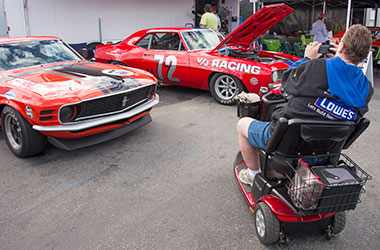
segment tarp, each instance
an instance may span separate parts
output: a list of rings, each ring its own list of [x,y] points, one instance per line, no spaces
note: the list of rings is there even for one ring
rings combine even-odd
[[[351,22],[352,15],[351,17],[351,10],[355,8],[376,8],[375,20],[377,20],[377,10],[380,6],[380,0],[281,0],[283,1],[275,0],[261,0],[265,5],[277,3],[279,2],[284,3],[290,6],[295,5],[301,4],[306,5],[311,7],[313,11],[312,16],[314,16],[314,8],[317,6],[323,6],[323,12],[326,13],[326,9],[331,8],[347,8],[346,27],[346,31],[349,27]]]
[[[265,5],[269,4],[280,3],[284,3],[291,6],[295,4],[305,4],[310,6],[314,5],[315,6],[323,5],[324,1],[325,0],[281,0],[283,1],[277,0],[262,0]],[[376,4],[380,5],[380,0],[352,0],[351,3],[351,7],[356,8],[375,8]],[[326,0],[327,7],[338,8],[346,8],[348,4],[349,0]]]

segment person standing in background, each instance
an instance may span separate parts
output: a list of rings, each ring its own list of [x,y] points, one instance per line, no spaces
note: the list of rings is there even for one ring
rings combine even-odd
[[[218,27],[217,30],[219,31],[221,27],[221,20],[218,14],[217,13],[217,9],[214,5],[212,8],[212,12],[217,18],[218,23]]]
[[[320,13],[318,16],[318,20],[312,25],[312,32],[314,36],[314,41],[316,41],[319,43],[325,43],[327,39],[328,35],[325,22],[326,16],[324,13]]]
[[[218,20],[216,16],[212,13],[211,12],[212,9],[210,4],[205,4],[204,9],[204,13],[201,18],[200,25],[201,28],[208,28],[216,30],[218,29]]]

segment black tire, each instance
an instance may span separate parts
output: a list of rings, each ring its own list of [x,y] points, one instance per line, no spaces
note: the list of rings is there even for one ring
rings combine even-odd
[[[18,111],[11,107],[8,106],[3,109],[2,114],[2,131],[4,135],[6,143],[12,152],[17,156],[22,158],[35,155],[41,153],[45,149],[47,142],[46,137],[38,132],[32,129],[32,127],[22,115]]]
[[[255,219],[255,227],[257,235],[262,243],[266,245],[272,244],[277,243],[280,237],[280,224],[276,217],[273,214],[269,207],[263,202],[259,202],[255,207],[255,211],[254,215]]]
[[[333,233],[336,234],[337,234],[343,231],[345,227],[346,223],[346,213],[344,211],[340,211],[335,214],[333,219],[332,220],[331,224]]]
[[[234,76],[227,74],[222,73],[218,73],[214,75],[213,75],[210,81],[210,90],[211,94],[217,102],[222,104],[229,105],[237,103],[234,99],[234,97],[244,90],[244,87],[240,80]]]

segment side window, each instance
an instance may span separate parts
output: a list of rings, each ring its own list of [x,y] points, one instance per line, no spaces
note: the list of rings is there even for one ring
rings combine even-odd
[[[148,49],[150,39],[152,36],[153,35],[149,34],[147,35],[136,44],[138,46],[143,48]]]
[[[157,34],[153,34],[152,41],[152,43],[150,49],[161,50],[183,50],[184,48],[181,42],[179,35],[176,33],[155,33]]]

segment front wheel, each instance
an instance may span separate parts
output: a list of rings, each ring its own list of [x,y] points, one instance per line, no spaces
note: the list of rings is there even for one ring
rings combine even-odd
[[[41,153],[45,148],[47,141],[45,136],[36,131],[32,129],[32,127],[26,120],[18,111],[8,106],[3,109],[2,114],[2,130],[5,137],[6,142],[11,151],[19,157],[23,158]]]
[[[243,85],[239,79],[234,76],[228,74],[218,73],[211,78],[210,85],[210,90],[211,94],[217,102],[228,105],[236,103],[234,99],[235,96],[244,90],[244,89]]]
[[[280,236],[280,224],[276,217],[273,214],[269,207],[263,202],[259,202],[255,207],[254,218],[255,216],[255,224],[256,232],[261,242],[266,245],[273,244],[277,242],[279,240]]]

